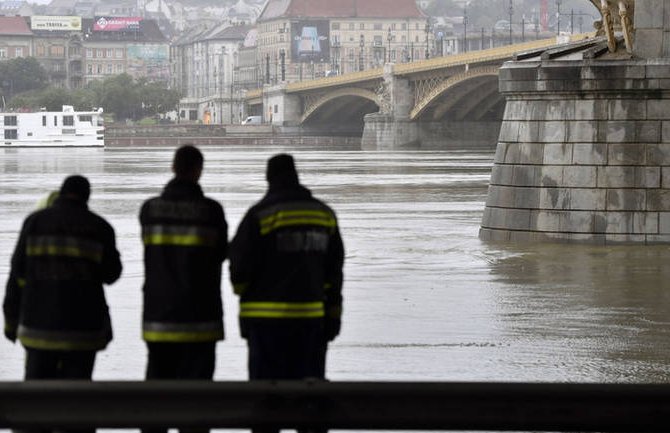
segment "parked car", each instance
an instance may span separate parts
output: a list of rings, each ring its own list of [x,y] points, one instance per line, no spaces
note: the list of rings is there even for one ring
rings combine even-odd
[[[260,116],[248,116],[247,118],[242,121],[242,125],[260,125],[262,122],[262,117]]]

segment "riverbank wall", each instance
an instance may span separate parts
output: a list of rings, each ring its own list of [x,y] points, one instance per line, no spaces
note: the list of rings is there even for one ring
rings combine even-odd
[[[197,146],[253,145],[287,146],[291,145],[360,147],[361,140],[360,136],[327,136],[320,134],[316,131],[307,131],[303,129],[268,125],[215,125],[176,124],[172,125],[139,126],[115,125],[107,127],[105,131],[105,147],[155,146],[178,146],[186,144],[192,144]]]

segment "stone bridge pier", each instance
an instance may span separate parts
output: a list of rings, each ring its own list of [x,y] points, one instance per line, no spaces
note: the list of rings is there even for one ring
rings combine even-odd
[[[507,101],[479,237],[486,240],[543,242],[550,241],[601,244],[632,243],[670,243],[670,37],[670,0],[637,0],[635,7],[635,36],[633,45],[627,35],[625,42],[602,39],[589,47],[576,45],[550,50],[504,65],[500,72],[500,88]]]

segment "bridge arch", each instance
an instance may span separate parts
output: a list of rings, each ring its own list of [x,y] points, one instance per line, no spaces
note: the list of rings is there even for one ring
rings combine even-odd
[[[305,105],[302,117],[301,118],[301,123],[305,123],[314,113],[332,101],[336,99],[347,97],[361,98],[371,102],[379,106],[380,104],[379,99],[376,93],[367,89],[352,87],[345,87],[320,95],[311,99],[305,97]]]
[[[497,78],[499,69],[499,65],[485,66],[472,68],[439,81],[435,81],[418,86],[415,92],[415,102],[414,107],[410,113],[410,118],[414,120],[418,119],[426,110],[447,92],[456,88],[470,81],[488,77],[495,77],[496,89],[497,92]],[[448,109],[443,106],[437,110],[443,114]]]

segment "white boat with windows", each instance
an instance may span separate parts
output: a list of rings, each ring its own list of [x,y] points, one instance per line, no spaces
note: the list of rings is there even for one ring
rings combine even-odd
[[[0,112],[0,147],[99,147],[104,146],[104,124],[102,108],[90,111],[75,111],[74,107],[65,105],[60,112],[54,111],[24,112]]]

